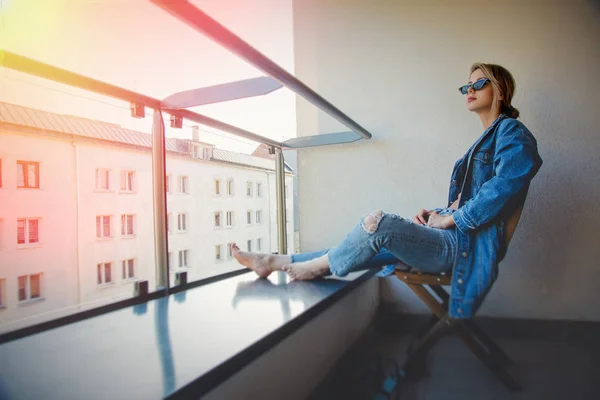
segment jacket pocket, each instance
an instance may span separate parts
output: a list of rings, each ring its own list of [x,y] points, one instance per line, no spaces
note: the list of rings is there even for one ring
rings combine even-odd
[[[474,186],[478,191],[482,185],[493,177],[494,160],[493,151],[490,149],[481,149],[474,153],[473,158],[473,172]]]
[[[489,164],[493,163],[493,151],[490,149],[480,149],[479,151],[475,152],[473,156],[473,160],[478,161],[485,164]]]

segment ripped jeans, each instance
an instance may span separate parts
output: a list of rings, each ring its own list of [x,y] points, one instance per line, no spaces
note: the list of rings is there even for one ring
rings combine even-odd
[[[301,262],[320,257],[328,253],[330,269],[331,273],[340,276],[344,276],[353,271],[376,268],[401,262],[420,271],[432,273],[446,272],[451,270],[454,263],[457,248],[456,235],[456,228],[446,230],[433,228],[417,224],[408,219],[392,214],[377,211],[362,219],[348,234],[340,244],[330,249],[315,252],[290,255],[292,262]]]

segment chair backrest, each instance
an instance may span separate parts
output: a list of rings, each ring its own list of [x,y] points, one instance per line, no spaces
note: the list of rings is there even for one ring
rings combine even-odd
[[[523,205],[519,206],[515,211],[508,219],[505,223],[504,236],[504,243],[507,248],[512,239],[522,213],[523,209]]]

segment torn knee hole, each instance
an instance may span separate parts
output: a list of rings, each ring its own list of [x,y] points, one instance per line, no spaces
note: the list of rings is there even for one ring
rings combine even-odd
[[[377,210],[366,217],[363,221],[362,226],[364,231],[368,233],[373,233],[376,231],[379,224],[383,216],[383,211],[379,210]]]

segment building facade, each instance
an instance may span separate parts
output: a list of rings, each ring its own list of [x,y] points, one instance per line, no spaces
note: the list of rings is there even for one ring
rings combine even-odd
[[[8,331],[131,297],[137,280],[148,280],[151,290],[156,284],[152,182],[151,136],[106,123],[61,115],[0,103],[0,332]],[[199,141],[197,129],[190,140],[167,138],[167,214],[169,266],[172,282],[175,271],[187,271],[189,282],[239,269],[240,265],[231,256],[231,244],[236,243],[241,249],[268,253],[277,251],[277,231],[274,163],[271,159],[226,151]],[[286,210],[293,212],[293,174],[286,168]],[[288,253],[293,251],[294,234],[293,215],[287,217]]]

